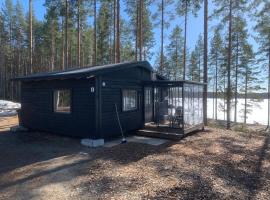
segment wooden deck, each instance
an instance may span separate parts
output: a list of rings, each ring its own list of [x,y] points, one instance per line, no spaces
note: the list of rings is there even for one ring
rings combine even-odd
[[[184,133],[183,129],[177,128],[173,128],[165,125],[161,125],[157,126],[156,124],[152,123],[146,123],[143,129],[138,130],[137,134],[139,135],[151,137],[161,138],[174,140],[178,140],[184,137]]]
[[[188,129],[184,130],[181,128],[173,128],[165,125],[161,125],[157,126],[156,124],[152,123],[149,123],[145,124],[144,128],[141,129],[137,131],[138,136],[139,135],[151,137],[168,139],[173,140],[179,140],[183,138],[187,134],[195,131],[202,130],[204,126],[202,125],[204,124],[197,125]]]

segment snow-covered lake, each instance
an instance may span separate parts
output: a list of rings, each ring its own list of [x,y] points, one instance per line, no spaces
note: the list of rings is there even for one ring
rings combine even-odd
[[[258,123],[263,125],[267,125],[268,105],[268,101],[269,100],[265,99],[260,102],[256,103],[256,105],[253,105],[251,109],[252,111],[251,113],[247,115],[247,123],[253,124]],[[244,99],[238,99],[237,112],[237,122],[243,122],[243,112],[240,111],[244,109]],[[218,99],[218,106],[217,118],[221,120],[226,120],[226,112],[224,116],[224,114],[223,107],[224,103],[223,99]],[[207,112],[208,118],[213,118],[213,100],[212,98],[208,98],[208,107]],[[234,121],[234,103],[232,102],[231,116],[231,120]]]
[[[15,103],[10,101],[2,100],[0,100],[0,117],[8,116],[12,116],[17,114],[16,110],[20,108],[22,106],[18,103]]]

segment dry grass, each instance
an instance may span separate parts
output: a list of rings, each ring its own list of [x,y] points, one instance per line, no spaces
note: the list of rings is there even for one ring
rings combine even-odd
[[[171,142],[158,147],[141,144],[129,143],[110,148],[88,149],[80,146],[78,140],[41,133],[20,133],[0,132],[0,199],[118,199],[253,199],[269,199],[270,193],[270,155],[269,136],[250,133],[248,134],[211,128],[207,128],[207,131],[194,134],[178,142]],[[5,121],[0,121],[0,126],[5,126]]]

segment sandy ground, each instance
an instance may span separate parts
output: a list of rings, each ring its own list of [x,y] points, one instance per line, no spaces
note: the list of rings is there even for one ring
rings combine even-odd
[[[209,128],[204,132],[199,132],[177,142],[170,142],[157,147],[144,144],[130,143],[119,145],[109,148],[88,149],[79,145],[79,140],[42,133],[31,132],[27,133],[13,133],[6,131],[7,127],[16,123],[16,118],[0,118],[0,199],[90,199],[204,199],[270,199],[270,155],[269,136],[260,134],[232,132],[219,129]]]

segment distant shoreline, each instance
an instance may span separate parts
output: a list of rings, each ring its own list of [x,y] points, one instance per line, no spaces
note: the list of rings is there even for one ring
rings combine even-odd
[[[268,93],[249,93],[248,95],[247,93],[247,98],[250,99],[268,99]],[[215,97],[215,93],[211,92],[208,92],[208,98],[211,98]],[[238,98],[240,99],[244,99],[245,97],[245,95],[243,94],[238,94]],[[222,93],[218,93],[218,98],[221,98],[222,97]],[[234,98],[234,92],[232,95],[232,98]]]

